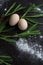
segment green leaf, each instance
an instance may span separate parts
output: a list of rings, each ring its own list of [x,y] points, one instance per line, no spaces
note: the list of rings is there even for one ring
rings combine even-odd
[[[24,18],[27,20],[28,24],[32,25],[32,24],[28,18]]]
[[[8,16],[14,14],[14,13],[19,11],[25,8],[26,7],[21,6],[21,4],[20,4],[15,8],[14,9],[11,13],[10,13],[5,16]]]
[[[0,59],[4,58],[5,59],[11,59],[11,57],[9,56],[4,56],[0,55]]]
[[[5,14],[5,16],[8,14],[15,5],[17,3],[13,3],[10,8],[9,8]]]
[[[43,4],[37,4],[39,5],[34,4],[34,8],[29,12],[34,12],[43,13],[43,10],[40,9],[41,6],[42,8]]]
[[[37,15],[27,16],[29,18],[36,18],[43,17],[43,14],[35,14]]]
[[[12,61],[12,58],[9,56],[0,56],[0,60],[1,59],[7,62]]]
[[[43,5],[43,4],[39,4],[34,6],[38,7],[42,7]]]
[[[25,8],[24,6],[21,6],[16,12]]]
[[[12,13],[14,13],[24,8],[20,5],[22,4],[19,4],[14,10]]]
[[[26,37],[32,35],[37,35],[41,34],[39,30],[33,31],[29,31],[28,29],[28,31],[15,35],[15,37]]]
[[[26,18],[29,22],[30,20],[30,23],[38,24],[36,23],[40,24],[43,24],[43,23],[42,23],[38,21],[33,18]]]
[[[32,23],[36,23],[41,24],[33,18],[25,18]]]
[[[21,18],[24,18],[28,13],[29,12],[33,9],[34,5],[33,3],[26,11],[22,16]]]
[[[39,24],[37,23],[33,25],[29,28],[29,31],[32,31],[37,28],[35,27]]]
[[[0,58],[10,58],[11,60],[11,57],[9,56],[4,56],[0,55]]]
[[[7,41],[7,42],[16,43],[15,39],[14,38],[12,39],[11,40],[12,36],[8,37],[10,36],[5,36],[5,35],[1,37],[0,38],[1,39]],[[10,39],[10,37],[11,37],[11,38]]]
[[[43,13],[43,10],[39,9],[41,8],[36,7],[30,12],[42,13]]]
[[[11,64],[4,61],[5,60],[0,59],[0,61],[3,65],[3,63],[7,65],[11,65]]]

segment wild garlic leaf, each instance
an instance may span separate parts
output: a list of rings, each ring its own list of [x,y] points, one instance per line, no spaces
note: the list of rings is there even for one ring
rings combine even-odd
[[[26,11],[22,16],[21,18],[24,18],[28,13],[29,12],[33,9],[34,5],[33,3]]]
[[[4,60],[6,62],[10,62],[14,60],[9,56],[0,56],[0,59]]]
[[[40,13],[42,14],[43,13],[43,9],[42,11],[39,7],[35,7],[31,12],[37,13],[41,14]]]
[[[35,24],[39,23],[37,24],[43,24],[43,23],[40,23],[42,22],[35,20],[37,19],[31,18],[25,18],[30,22],[27,22],[33,24],[31,23]]]
[[[16,42],[14,38],[13,39],[9,38],[13,36],[8,37],[10,36],[4,36],[6,37],[2,36],[4,37],[0,37],[0,39],[4,40],[8,42],[15,43]]]
[[[36,7],[42,7],[43,5],[43,4],[39,4],[37,5],[35,4]]]
[[[6,15],[8,16],[17,12],[25,8],[26,7],[24,7],[20,4],[10,13]]]
[[[39,30],[31,31],[28,30],[28,31],[15,35],[15,37],[26,37],[32,35],[37,35],[41,34]]]
[[[15,5],[17,3],[13,3],[10,8],[9,8],[5,14],[5,16],[10,12]]]
[[[7,65],[11,65],[11,64],[6,62],[2,59],[0,59],[1,64],[3,64],[3,63]]]
[[[41,23],[37,21],[33,18],[27,18],[29,17],[25,18],[29,21],[31,22],[29,23],[35,23],[33,24],[37,23],[39,24]]]
[[[43,17],[43,14],[35,14],[37,15],[28,16],[26,17],[35,18]]]
[[[1,60],[0,63],[1,64],[2,64]]]
[[[28,18],[24,18],[27,20],[28,24],[33,25]]]
[[[17,10],[18,12],[18,10],[21,6],[21,4],[19,4],[14,10],[12,13],[15,13]]]
[[[16,42],[15,39],[7,38],[3,39],[8,42],[15,43]]]
[[[10,56],[6,56],[0,55],[1,60],[2,59],[4,58],[7,59],[11,59],[11,57]]]
[[[40,7],[43,7],[43,4],[37,4],[39,5],[34,4],[34,6],[32,10],[29,12],[34,12],[43,13],[43,10],[40,9]]]
[[[32,30],[36,29],[37,25],[39,24],[37,23],[33,25],[29,28],[29,31],[34,31]]]

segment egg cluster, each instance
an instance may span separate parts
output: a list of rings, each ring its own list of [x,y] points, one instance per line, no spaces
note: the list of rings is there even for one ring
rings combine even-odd
[[[13,14],[10,16],[9,25],[11,26],[15,26],[18,22],[18,28],[21,30],[26,30],[28,28],[28,24],[26,20],[23,18],[19,18],[21,17],[17,14]]]

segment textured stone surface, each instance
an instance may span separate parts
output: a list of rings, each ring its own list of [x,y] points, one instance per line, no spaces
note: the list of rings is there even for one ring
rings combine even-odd
[[[10,43],[0,40],[0,55],[9,55],[13,57],[14,61],[12,64],[13,65],[43,65],[43,34],[39,35],[41,36],[38,36],[34,35],[36,36],[31,36],[28,38],[27,38],[22,39],[24,38],[17,39],[19,40],[15,43]],[[43,0],[19,0],[21,1],[17,0],[9,0],[10,2],[5,4],[3,7],[2,11],[2,13],[7,6],[7,9],[9,5],[6,4],[8,4],[13,2],[13,1],[18,3],[22,3],[26,6],[30,5],[31,3],[42,4],[43,4]],[[38,29],[40,29],[43,33],[43,24],[39,26]],[[40,18],[37,20],[43,23],[43,18]],[[4,1],[3,2],[8,0],[0,0],[0,1]],[[43,10],[43,9],[42,8],[42,10]]]

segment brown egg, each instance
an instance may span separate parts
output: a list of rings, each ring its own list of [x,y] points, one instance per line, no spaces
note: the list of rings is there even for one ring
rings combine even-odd
[[[18,26],[20,30],[26,30],[28,26],[28,24],[26,20],[24,19],[20,19],[18,23]]]
[[[14,14],[12,15],[11,16],[9,21],[9,25],[12,26],[16,25],[18,22],[20,18],[18,14]]]

